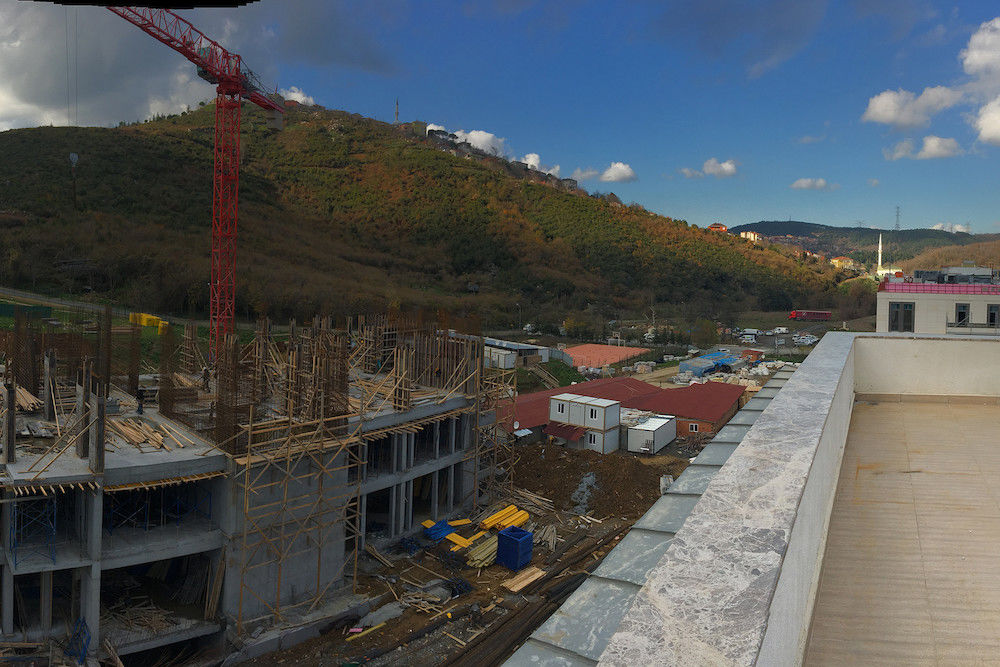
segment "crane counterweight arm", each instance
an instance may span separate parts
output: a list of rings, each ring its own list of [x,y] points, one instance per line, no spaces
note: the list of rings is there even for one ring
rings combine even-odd
[[[283,106],[268,98],[257,76],[244,66],[240,56],[229,51],[203,33],[183,18],[169,10],[140,7],[127,7],[109,6],[108,9],[182,55],[197,66],[200,75],[211,83],[233,88],[256,105],[269,110],[283,111]]]

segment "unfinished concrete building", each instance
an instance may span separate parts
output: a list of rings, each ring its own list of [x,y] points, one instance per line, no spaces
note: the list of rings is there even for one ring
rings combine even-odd
[[[95,322],[32,322],[20,316],[4,340],[2,523],[3,564],[0,621],[3,641],[24,643],[21,653],[49,653],[51,639],[73,658],[135,654],[183,642],[225,651],[262,626],[275,626],[337,610],[335,599],[351,586],[365,542],[398,539],[427,519],[437,520],[510,488],[511,451],[505,432],[495,421],[495,405],[513,396],[513,372],[483,369],[483,339],[458,335],[441,324],[396,316],[357,318],[336,329],[328,319],[275,333],[265,321],[244,344],[231,335],[210,375],[193,325],[178,336],[169,326],[156,337],[135,324],[115,327],[109,309]],[[152,363],[140,353],[144,346],[158,358]]]

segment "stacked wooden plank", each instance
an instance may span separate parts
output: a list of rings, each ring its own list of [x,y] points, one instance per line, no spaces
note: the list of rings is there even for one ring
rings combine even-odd
[[[545,546],[551,551],[554,551],[558,537],[556,527],[553,523],[537,530],[533,531],[533,544]]]
[[[554,506],[553,501],[544,497],[521,488],[514,488],[510,495],[512,501],[522,508],[536,514],[554,511]]]
[[[526,568],[510,579],[505,581],[500,585],[516,594],[531,583],[539,579],[546,574],[546,571],[534,566]]]
[[[127,418],[123,419],[107,419],[108,428],[128,443],[136,447],[146,445],[172,452],[172,448],[165,439],[169,437],[177,446],[184,447],[183,442],[179,436],[162,424],[159,428],[155,428],[145,421],[137,418]]]
[[[470,548],[467,553],[467,563],[470,567],[477,568],[487,567],[495,562],[497,549],[498,539],[495,534],[486,539],[479,544]]]
[[[25,412],[30,412],[38,410],[43,407],[43,402],[23,387],[17,385],[15,395],[15,406],[18,411]]]

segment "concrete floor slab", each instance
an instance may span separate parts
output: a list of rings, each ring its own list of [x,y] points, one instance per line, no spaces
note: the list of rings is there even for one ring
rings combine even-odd
[[[855,406],[829,528],[826,549],[806,655],[806,664],[980,664],[995,661],[1000,647],[1000,563],[995,555],[1000,536],[1000,474],[985,472],[996,458],[996,443],[1000,436],[1000,407],[936,403],[902,402],[896,403],[859,402]]]

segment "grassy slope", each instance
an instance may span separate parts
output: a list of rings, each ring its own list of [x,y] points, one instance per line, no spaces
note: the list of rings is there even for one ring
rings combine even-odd
[[[907,261],[902,262],[902,268],[908,272],[918,269],[934,270],[944,266],[958,266],[967,260],[973,261],[980,266],[991,266],[996,267],[1000,262],[1000,241],[990,241],[965,245],[947,246],[928,250]]]
[[[501,167],[449,155],[396,127],[343,112],[302,108],[290,110],[283,132],[267,130],[260,115],[250,110],[244,115],[237,313],[308,316],[317,311],[339,314],[394,304],[474,310],[488,317],[521,303],[527,315],[532,308],[638,310],[652,302],[702,304],[705,309],[722,302],[782,309],[802,300],[821,301],[832,296],[833,274],[808,268],[786,255],[691,227],[686,223],[510,177]],[[213,109],[209,106],[178,117],[122,128],[38,128],[0,133],[0,227],[9,239],[0,258],[0,283],[58,293],[78,293],[85,285],[134,307],[199,315],[207,309]],[[74,212],[68,152],[80,153],[76,179],[79,210]],[[479,295],[468,294],[468,283],[479,285]]]
[[[931,249],[946,246],[971,244],[997,238],[996,234],[982,234],[976,235],[929,229],[905,229],[898,231],[881,230],[872,228],[840,227],[794,221],[764,221],[735,227],[731,230],[737,234],[741,231],[756,231],[767,236],[779,236],[788,235],[808,239],[808,249],[826,253],[831,256],[842,254],[867,264],[875,263],[879,234],[883,235],[884,250],[889,262],[897,263]]]

